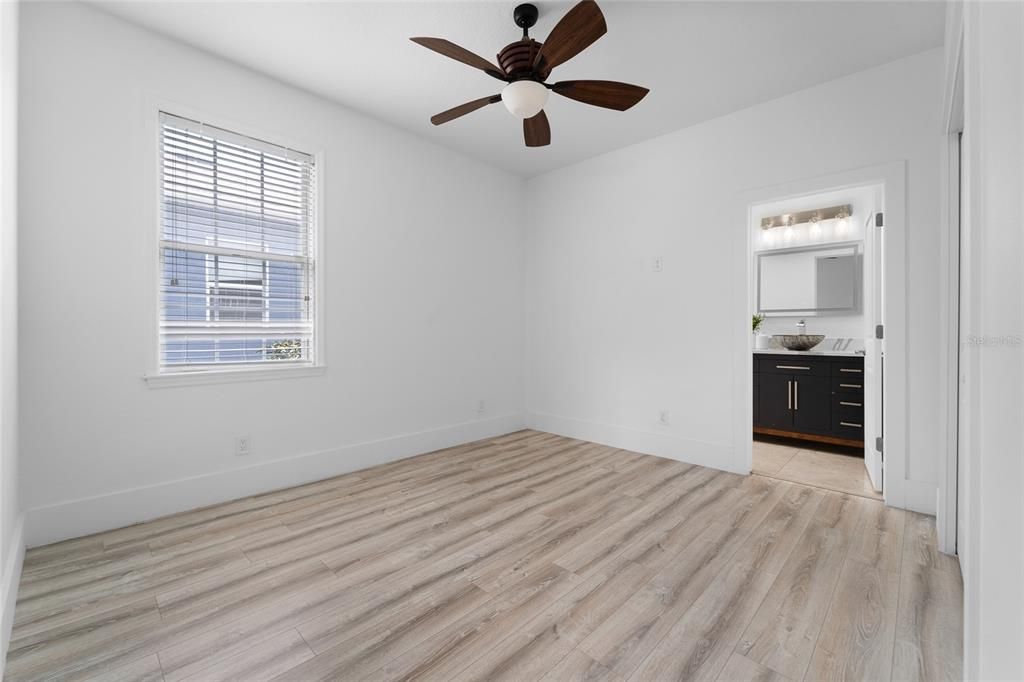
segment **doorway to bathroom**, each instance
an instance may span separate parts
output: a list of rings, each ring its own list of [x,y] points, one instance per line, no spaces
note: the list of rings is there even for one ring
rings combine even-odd
[[[885,490],[885,271],[885,185],[881,182],[867,182],[792,194],[788,193],[750,203],[748,214],[749,313],[751,318],[751,449],[750,470],[755,474],[881,500]]]

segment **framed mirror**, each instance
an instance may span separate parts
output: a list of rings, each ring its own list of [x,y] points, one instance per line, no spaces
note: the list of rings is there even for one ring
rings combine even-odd
[[[859,243],[847,243],[779,250],[759,253],[757,257],[757,290],[758,312],[767,315],[812,315],[845,314],[859,312],[861,307],[862,255]]]

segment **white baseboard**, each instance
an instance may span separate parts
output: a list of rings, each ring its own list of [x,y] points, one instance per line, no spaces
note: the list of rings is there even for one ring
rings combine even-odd
[[[412,456],[522,429],[525,425],[523,414],[512,414],[316,452],[260,463],[249,467],[218,472],[28,509],[25,513],[25,545],[32,547],[122,527],[176,513],[270,491],[302,484]]]
[[[25,514],[20,514],[16,522],[13,535],[11,539],[11,553],[3,567],[0,597],[0,641],[0,680],[4,679],[3,674],[13,623],[18,588],[20,580],[25,553],[24,531],[25,523]]]
[[[680,438],[668,433],[660,433],[548,414],[531,412],[527,414],[527,424],[529,428],[636,452],[654,455],[693,464],[744,474],[749,473],[736,468],[737,457],[731,447]]]

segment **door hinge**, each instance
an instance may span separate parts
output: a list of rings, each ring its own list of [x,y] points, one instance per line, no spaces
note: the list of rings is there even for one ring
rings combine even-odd
[[[875,339],[884,339],[884,325],[880,324],[875,326]]]
[[[884,453],[884,438],[880,436],[875,438],[875,447],[876,451],[880,453]]]
[[[875,227],[883,227],[884,223],[883,218],[883,213],[878,211],[875,215]]]

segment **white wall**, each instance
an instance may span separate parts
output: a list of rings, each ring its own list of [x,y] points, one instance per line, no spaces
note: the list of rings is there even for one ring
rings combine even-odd
[[[938,352],[935,342],[939,305],[937,290],[938,151],[942,50],[933,50],[617,151],[528,180],[526,401],[531,425],[738,471],[746,467],[740,429],[733,429],[733,415],[745,409],[746,394],[734,390],[734,354],[750,344],[746,300],[746,197],[754,189],[901,160],[907,160],[908,226],[907,269],[909,368],[909,448],[906,474],[909,506],[934,512],[938,438],[936,433]],[[652,272],[654,257],[664,257],[664,271]],[[668,426],[657,423],[662,409],[671,413]]]
[[[21,173],[21,397],[22,491],[30,546],[330,474],[522,427],[523,245],[516,206],[523,181],[280,83],[137,28],[82,4],[33,3],[22,8]],[[321,200],[326,206],[324,237],[326,374],[322,377],[178,388],[149,389],[142,379],[156,351],[155,134],[151,124],[156,104],[169,102],[284,139],[304,141],[325,155]],[[254,453],[243,460],[234,455],[234,437],[251,435]],[[478,414],[478,400],[486,400],[486,413]]]
[[[14,2],[0,2],[0,674],[1,678],[13,618],[14,604],[24,546],[22,541],[20,507],[18,497],[18,385],[17,244],[17,170],[18,4]]]
[[[965,536],[957,539],[964,573],[965,673],[966,679],[1024,680],[1024,432],[1024,229],[1024,13],[1021,3],[964,3],[962,20],[964,79],[963,197],[962,257],[967,294],[966,319],[961,318],[962,354],[968,405],[959,462],[964,471]]]
[[[123,23],[85,5],[35,3],[23,8],[21,148],[58,151],[77,162],[55,164],[46,152],[21,156],[21,365],[27,380],[21,390],[22,499],[32,545],[322,476],[522,425],[524,376],[534,426],[741,471],[744,457],[731,421],[743,398],[734,389],[733,334],[748,324],[731,306],[745,298],[746,253],[734,231],[744,229],[746,191],[903,158],[908,160],[910,396],[908,478],[926,504],[934,505],[936,384],[937,246],[930,229],[937,221],[939,51],[933,51],[796,94],[532,179],[527,182],[436,147],[300,91]],[[324,377],[154,390],[141,381],[155,351],[153,284],[157,259],[137,259],[153,244],[153,107],[170,102],[292,140],[305,140],[327,155],[324,173],[327,373]],[[529,196],[526,244],[509,194]],[[245,460],[233,456],[234,437],[251,435],[255,453]],[[665,271],[651,272],[653,257],[664,257]],[[669,411],[669,425],[657,424],[661,410]]]

